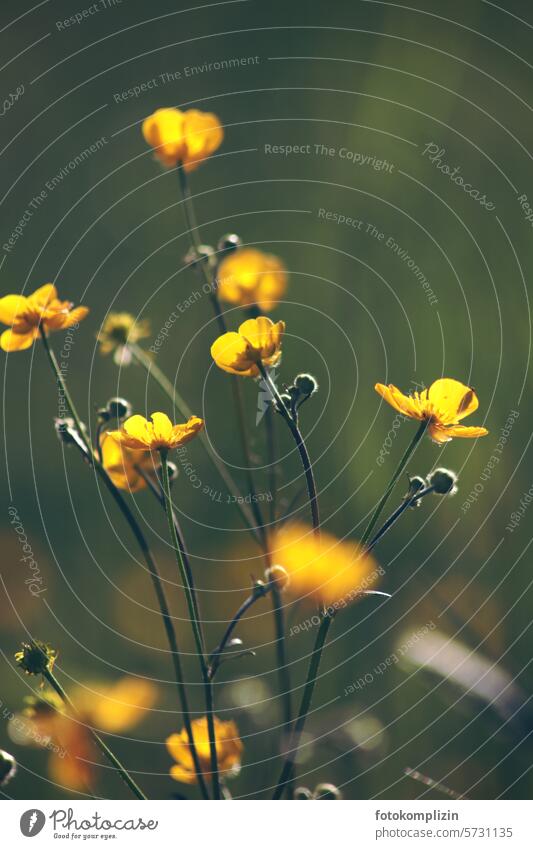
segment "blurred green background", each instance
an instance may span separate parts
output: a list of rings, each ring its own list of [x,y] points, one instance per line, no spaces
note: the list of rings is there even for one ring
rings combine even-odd
[[[454,499],[432,499],[405,517],[377,551],[390,601],[366,599],[337,618],[324,660],[299,766],[302,784],[334,781],[348,798],[416,798],[427,789],[403,774],[411,766],[471,798],[527,798],[531,793],[531,669],[530,513],[511,531],[505,529],[532,485],[529,404],[531,228],[524,205],[533,202],[531,150],[531,8],[525,0],[504,4],[430,0],[416,9],[402,4],[357,0],[323,4],[244,1],[202,5],[126,0],[102,7],[67,28],[57,23],[90,6],[52,0],[37,7],[10,1],[2,3],[2,96],[24,90],[2,116],[2,246],[29,208],[32,213],[13,249],[1,248],[1,293],[27,292],[56,279],[61,295],[91,308],[70,352],[67,381],[85,420],[94,427],[94,410],[114,394],[126,395],[138,412],[170,411],[168,401],[137,366],[120,369],[98,353],[95,337],[109,310],[127,310],[151,322],[154,339],[172,311],[201,286],[183,260],[188,247],[176,175],[159,167],[141,137],[140,122],[160,105],[216,111],[225,127],[225,144],[190,177],[203,242],[214,244],[228,231],[283,258],[291,274],[286,300],[272,315],[288,323],[280,381],[289,383],[299,370],[315,373],[321,390],[301,414],[315,466],[325,527],[355,540],[414,431],[408,421],[394,431],[386,463],[377,462],[396,415],[374,393],[375,381],[393,382],[405,390],[447,375],[476,387],[481,407],[467,424],[486,424],[491,434],[477,443],[457,440],[441,449],[425,440],[408,470],[422,475],[442,463],[459,472],[461,489]],[[0,746],[14,752],[21,768],[4,793],[17,798],[58,798],[69,793],[47,780],[45,751],[12,743],[6,723],[34,683],[16,670],[12,653],[28,634],[52,642],[60,651],[57,671],[65,685],[129,673],[158,682],[158,705],[133,733],[111,741],[151,797],[166,798],[185,789],[170,780],[164,738],[178,727],[170,660],[148,577],[124,522],[75,452],[63,449],[55,437],[56,392],[42,348],[3,357],[4,417],[2,548]],[[231,784],[233,795],[267,797],[279,771],[279,706],[271,605],[263,601],[237,633],[257,655],[223,667],[215,693],[219,716],[236,718],[245,746],[242,775]],[[197,579],[210,647],[262,568],[232,506],[211,500],[182,473],[174,489]],[[207,298],[192,298],[156,358],[195,412],[205,417],[209,439],[246,489],[228,376],[213,367],[208,350],[217,333]],[[192,646],[163,515],[145,492],[134,501],[168,585],[181,642],[189,653]],[[429,625],[445,641],[422,668],[411,656],[376,673],[412,632]],[[264,428],[256,426],[257,386],[243,383],[258,489],[266,490]],[[303,485],[296,455],[279,421],[281,508]],[[46,592],[34,599],[27,590],[27,568],[7,510],[15,506],[41,571]],[[314,634],[310,631],[288,639],[295,702],[299,698]],[[485,198],[489,208],[467,194],[423,153],[429,144]],[[192,442],[187,454],[203,486],[226,493],[202,451]],[[202,713],[202,696],[193,655],[186,664],[195,710]],[[104,797],[123,794],[121,783],[101,768],[98,787]],[[71,171],[67,163],[101,137],[100,149]],[[513,422],[496,465],[484,473],[511,415]],[[314,612],[288,603],[289,628]],[[303,145],[307,153],[273,154],[265,145]],[[326,220],[320,209],[358,220],[357,227]],[[431,301],[407,258],[419,267],[436,298]],[[121,94],[155,78],[156,83],[133,97]],[[348,686],[369,672],[371,682],[346,694]],[[45,185],[66,167],[68,172],[51,190]],[[208,65],[243,58],[239,68]],[[235,328],[243,315],[235,309],[227,320]],[[368,156],[392,166],[371,167]],[[389,248],[391,238],[409,258]]]

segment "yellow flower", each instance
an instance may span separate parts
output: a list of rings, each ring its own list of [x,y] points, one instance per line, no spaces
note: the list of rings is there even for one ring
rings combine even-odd
[[[143,679],[125,677],[114,683],[94,683],[77,686],[72,693],[72,699],[77,709],[77,718],[69,716],[64,705],[53,691],[45,692],[42,698],[32,698],[15,726],[20,737],[25,736],[27,741],[46,747],[51,753],[49,760],[49,774],[52,780],[72,790],[85,790],[95,779],[96,752],[88,728],[115,734],[130,730],[140,722],[145,714],[155,703],[157,691],[152,683]]]
[[[232,304],[246,307],[256,305],[264,312],[272,310],[283,296],[287,286],[287,273],[284,265],[278,257],[253,248],[242,248],[231,253],[221,262],[218,273],[218,294],[221,300]]]
[[[222,721],[214,717],[216,747],[217,751],[220,774],[228,777],[237,774],[240,770],[240,763],[243,750],[243,745],[238,735],[238,730],[234,721]],[[180,733],[175,733],[167,738],[166,743],[169,753],[177,763],[170,768],[170,775],[177,781],[188,784],[197,783],[197,778],[186,732],[183,728]],[[192,721],[192,731],[198,756],[200,768],[203,774],[209,776],[211,769],[210,749],[207,718],[203,717]]]
[[[173,425],[166,414],[159,412],[151,413],[152,424],[140,415],[135,415],[127,419],[120,430],[109,432],[109,436],[118,442],[121,447],[137,450],[146,450],[153,451],[163,449],[174,449],[184,444],[196,436],[204,426],[203,420],[195,416],[191,416],[186,423]]]
[[[262,363],[265,367],[277,365],[281,359],[281,346],[285,325],[282,320],[274,324],[268,317],[262,316],[255,319],[250,319],[241,324],[237,332],[228,332],[219,337],[211,347],[211,354],[218,367],[232,374],[255,377],[259,375],[258,362]]]
[[[39,329],[41,325],[48,331],[57,331],[69,328],[83,320],[89,312],[88,308],[79,306],[73,310],[73,303],[68,301],[59,301],[56,288],[53,284],[47,284],[37,289],[31,296],[13,295],[8,295],[0,299],[0,323],[10,325],[10,329],[3,332],[0,338],[0,347],[5,351],[11,352],[29,348],[39,336]]]
[[[193,109],[183,112],[175,108],[160,108],[143,121],[142,130],[146,142],[154,148],[155,155],[167,168],[182,164],[187,173],[197,167],[199,163],[213,153],[221,145],[223,138],[223,130],[216,115]]]
[[[119,365],[128,365],[131,359],[127,347],[128,343],[133,344],[150,335],[150,327],[149,322],[145,320],[137,321],[132,314],[125,312],[111,312],[107,316],[97,337],[100,347],[100,353],[104,355],[115,352],[114,360]]]
[[[459,424],[460,420],[471,414],[478,408],[479,402],[473,389],[454,379],[443,378],[435,381],[429,388],[406,396],[394,385],[376,384],[375,389],[393,408],[403,415],[418,420],[428,422],[428,433],[436,443],[447,443],[454,437],[477,438],[488,434],[488,430],[482,427],[466,427]]]
[[[149,450],[137,450],[131,449],[118,442],[107,433],[101,433],[100,441],[103,465],[113,483],[117,488],[131,492],[136,492],[146,488],[147,484],[139,469],[143,470],[147,474],[153,477],[156,470],[156,464],[153,456]]]
[[[305,597],[329,608],[337,609],[343,607],[360,596],[365,591],[373,588],[382,572],[371,554],[366,553],[352,541],[341,541],[332,534],[322,530],[320,540],[316,539],[311,528],[298,522],[284,524],[276,534],[272,553],[278,563],[282,565],[290,577],[288,592],[299,598]]]

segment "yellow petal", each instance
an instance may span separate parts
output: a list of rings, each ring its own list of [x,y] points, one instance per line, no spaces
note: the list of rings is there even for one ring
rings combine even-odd
[[[7,330],[3,332],[0,338],[0,346],[4,351],[11,352],[23,350],[30,348],[38,335],[38,329],[31,329],[30,331],[23,333],[17,333],[12,330]]]
[[[453,425],[443,429],[448,438],[478,438],[487,435],[489,432],[485,427],[467,427],[460,425]]]
[[[166,443],[170,443],[172,436],[172,428],[173,430],[172,422],[166,414],[159,412],[151,413],[151,417],[153,424],[153,437],[157,442]]]
[[[30,299],[42,306],[49,304],[51,300],[57,299],[57,290],[54,284],[49,283],[43,285],[32,293]]]
[[[249,343],[240,334],[233,332],[228,332],[217,338],[211,347],[211,355],[218,366],[222,369],[231,373],[238,374],[246,374],[255,368],[257,374],[257,368],[255,364],[254,352]]]
[[[469,415],[477,409],[479,404],[476,394],[472,389],[459,381],[452,379],[443,378],[434,382],[427,392],[427,398],[440,421],[447,423],[455,422]]]
[[[405,416],[421,420],[422,416],[418,409],[416,402],[408,396],[403,394],[394,384],[385,385],[377,383],[374,388],[382,398],[388,403],[398,412]]]
[[[274,325],[270,318],[263,316],[253,319],[249,319],[241,324],[238,331],[240,335],[244,337],[255,349],[262,352],[270,347],[272,343],[272,337],[271,335]]]
[[[176,448],[184,444],[196,436],[204,427],[204,421],[197,417],[193,416],[184,424],[177,424],[172,428],[171,445],[172,448]]]
[[[182,783],[189,784],[193,784],[197,782],[197,778],[196,773],[192,770],[187,770],[178,765],[172,765],[170,769],[170,776],[175,780]]]
[[[152,442],[152,429],[146,419],[140,415],[134,415],[124,422],[122,430],[117,432],[111,432],[110,435],[115,439],[117,433],[121,435],[119,441],[131,448],[144,449],[149,448]]]
[[[62,330],[63,329],[69,328],[85,319],[89,312],[89,308],[83,306],[78,307],[73,309],[65,316],[62,326]]]
[[[27,306],[27,298],[20,295],[7,295],[0,299],[0,322],[7,325],[12,325],[22,318]]]
[[[183,114],[180,110],[172,108],[163,108],[157,110],[143,122],[142,131],[145,139],[154,149],[156,157],[167,166],[173,166],[184,157],[186,151],[184,139],[183,122]]]
[[[204,113],[199,110],[187,110],[183,116],[183,127],[186,149],[186,154],[184,158],[184,166],[186,171],[192,171],[199,165],[201,161],[210,155],[219,147],[223,140],[223,130],[217,116],[212,113]]]

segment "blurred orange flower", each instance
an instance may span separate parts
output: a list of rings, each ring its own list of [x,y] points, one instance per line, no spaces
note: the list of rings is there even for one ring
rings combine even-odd
[[[261,316],[254,319],[249,319],[240,325],[237,332],[228,332],[217,338],[211,347],[211,354],[217,366],[223,370],[236,375],[255,377],[259,376],[258,361],[265,366],[272,367],[280,363],[282,339],[285,328],[285,324],[282,320],[274,324],[268,317]]]
[[[342,541],[329,532],[321,531],[320,540],[317,540],[311,527],[297,522],[292,522],[282,526],[275,535],[272,553],[277,563],[281,564],[289,574],[290,580],[287,591],[298,598],[306,597],[326,606],[336,608],[345,607],[365,591],[373,588],[377,582],[382,571],[372,555],[365,552],[352,541]]]
[[[81,306],[73,309],[73,303],[68,301],[59,301],[56,288],[53,284],[45,284],[29,296],[15,295],[7,295],[0,299],[0,323],[10,325],[10,329],[4,331],[0,337],[0,347],[7,352],[23,350],[30,348],[39,335],[39,329],[41,325],[48,331],[57,331],[69,328],[83,320],[89,312],[88,308]]]
[[[227,777],[237,775],[240,770],[241,757],[243,750],[243,744],[239,737],[236,724],[232,721],[222,721],[214,717],[216,747],[220,774]],[[180,733],[175,733],[167,738],[166,743],[169,753],[176,762],[170,769],[170,776],[181,783],[192,784],[197,782],[197,778],[186,732],[183,728]],[[201,771],[204,775],[209,776],[211,771],[211,761],[207,717],[203,717],[192,721],[191,725]]]
[[[220,264],[217,277],[218,295],[220,299],[231,304],[247,307],[257,305],[264,313],[272,310],[285,293],[287,285],[287,275],[286,268],[278,257],[272,254],[268,254],[254,248],[241,248],[228,255]]]
[[[153,147],[156,158],[165,166],[171,167],[182,164],[186,172],[194,170],[202,161],[218,149],[223,140],[223,129],[216,115],[193,109],[184,112],[175,108],[161,108],[145,119],[142,126],[143,135],[147,143]]]
[[[79,715],[76,719],[68,714],[59,697],[52,691],[47,691],[41,698],[32,698],[15,726],[15,733],[19,742],[35,743],[50,750],[49,773],[51,780],[72,790],[87,790],[95,777],[95,765],[98,761],[98,755],[89,732],[89,728],[110,733],[118,733],[131,729],[141,721],[144,715],[155,703],[157,692],[155,686],[148,680],[125,677],[113,684],[99,683],[80,685],[73,690],[72,698]]]
[[[150,415],[152,422],[148,422],[142,415],[135,415],[127,419],[120,430],[108,432],[110,436],[122,447],[137,450],[148,450],[153,451],[161,449],[173,449],[181,446],[196,436],[204,426],[203,420],[195,416],[191,416],[186,423],[174,425],[165,413],[155,412]]]
[[[477,438],[488,434],[488,430],[483,427],[465,427],[458,422],[473,412],[479,407],[479,401],[473,389],[454,379],[443,378],[435,381],[429,388],[406,396],[393,384],[385,385],[378,383],[375,387],[376,391],[396,410],[403,415],[417,420],[429,422],[428,431],[431,438],[438,443],[448,442],[454,437]]]

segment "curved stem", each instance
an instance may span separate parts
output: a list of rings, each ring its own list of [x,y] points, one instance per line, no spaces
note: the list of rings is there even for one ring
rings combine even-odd
[[[190,582],[184,563],[182,551],[176,531],[173,514],[168,470],[167,449],[160,449],[162,480],[162,486],[170,535],[185,592],[188,610],[190,618],[204,685],[211,763],[211,774],[214,799],[220,799],[221,797],[214,717],[214,704],[212,688],[207,662],[205,656],[205,645],[197,608],[193,586]],[[183,539],[180,543],[183,547]]]
[[[291,738],[289,751],[281,772],[274,794],[272,799],[281,799],[287,786],[292,780],[294,768],[294,764],[303,730],[311,703],[320,664],[323,649],[332,620],[330,616],[322,614],[322,618],[314,645],[300,706]]]
[[[306,480],[309,501],[312,518],[314,533],[316,537],[320,537],[320,522],[317,491],[310,459],[304,440],[298,426],[297,422],[286,407],[276,387],[267,371],[261,362],[258,362],[258,368],[270,392],[278,410],[282,415],[288,426],[295,440],[303,467]]]
[[[100,736],[90,726],[86,725],[91,737],[102,753],[118,772],[123,780],[137,798],[141,800],[146,800],[147,798],[117,757],[114,754]],[[79,720],[79,715],[73,703],[56,678],[49,668],[43,674],[50,685],[60,697],[65,705],[69,708],[74,717]]]
[[[365,545],[369,539],[383,509],[387,502],[398,479],[404,470],[408,462],[426,431],[428,424],[428,420],[423,420],[420,425],[404,454],[375,510],[365,530],[361,539],[361,545]]]
[[[147,542],[129,507],[119,491],[114,485],[103,466],[95,455],[76,408],[71,398],[54,353],[50,346],[45,330],[41,325],[41,335],[48,358],[58,384],[64,397],[86,451],[84,458],[92,464],[125,518],[140,548],[153,583],[170,649],[182,711],[183,719],[194,765],[201,791],[205,798],[210,798],[201,769],[193,736],[187,694],[184,683],[179,648],[172,620],[163,587],[157,567]]]
[[[275,585],[272,586],[272,604],[274,617],[276,636],[276,649],[280,694],[283,707],[283,718],[286,734],[290,733],[292,718],[291,685],[287,659],[285,629],[285,619],[281,594]]]
[[[265,587],[261,592],[258,587],[252,593],[241,605],[228,625],[221,641],[215,650],[211,653],[211,663],[209,669],[209,676],[211,680],[215,677],[217,671],[220,665],[221,659],[227,644],[240,620],[244,615],[258,599],[263,597],[267,594],[269,587]]]

